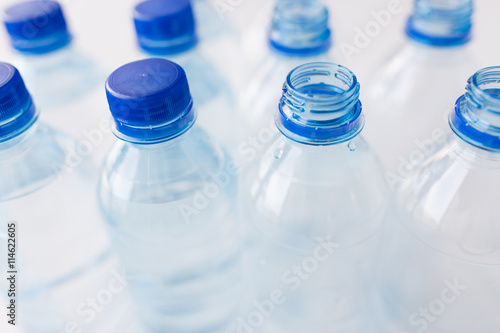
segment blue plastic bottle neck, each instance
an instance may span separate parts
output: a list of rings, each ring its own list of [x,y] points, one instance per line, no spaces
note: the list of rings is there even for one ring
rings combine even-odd
[[[134,21],[139,45],[145,52],[155,55],[173,55],[183,53],[194,48],[198,41],[196,30],[196,23],[191,4],[189,0],[146,0],[135,6],[134,13]]]
[[[305,57],[320,54],[328,51],[332,44],[331,37],[331,32],[329,28],[329,14],[327,8],[317,0],[298,0],[296,1],[285,1],[279,2],[275,8],[272,23],[271,30],[269,34],[269,41],[272,49],[284,55],[291,56]]]
[[[479,71],[469,79],[465,94],[458,99],[455,108],[450,117],[450,125],[453,131],[463,140],[470,144],[483,149],[500,152],[500,67],[489,67]]]
[[[329,63],[310,63],[298,67],[289,74],[283,88],[283,94],[276,117],[277,128],[287,137],[301,143],[315,145],[329,145],[348,141],[360,133],[364,125],[364,118],[362,114],[362,106],[359,100],[360,86],[355,75],[348,69],[340,65]]]
[[[408,20],[406,28],[406,33],[412,39],[422,43],[434,46],[453,46],[462,45],[468,42],[471,38],[473,7],[473,0],[416,0],[414,12]]]

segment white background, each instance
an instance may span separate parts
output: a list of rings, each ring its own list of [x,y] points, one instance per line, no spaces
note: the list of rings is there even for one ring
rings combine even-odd
[[[137,0],[61,0],[71,31],[75,37],[74,42],[76,48],[97,60],[109,72],[134,58],[137,53],[135,34],[132,19],[132,10]],[[345,58],[340,48],[344,42],[353,46],[357,28],[364,29],[373,19],[372,12],[387,9],[390,0],[324,0],[331,9],[331,25],[334,31],[335,55],[339,62],[353,70],[357,75],[362,85],[366,77],[404,40],[403,27],[412,6],[411,0],[401,0],[402,13],[393,16],[388,26],[382,28],[380,34],[373,38],[372,42],[349,60]],[[233,73],[241,73],[241,84],[245,85],[243,77],[250,74],[245,70],[251,68],[256,59],[252,59],[253,55],[265,50],[265,45],[256,46],[250,42],[253,36],[265,32],[273,0],[214,0],[231,9],[222,14],[222,18],[231,30],[237,37],[234,42],[232,51],[219,54],[219,50],[211,50],[210,53],[220,68]],[[499,41],[500,21],[500,0],[476,0],[474,38],[470,46],[482,67],[500,65],[500,45]],[[4,29],[0,28],[0,61],[11,62],[15,59]],[[5,307],[0,303],[0,332],[18,332],[6,325]],[[0,9],[20,1],[10,0],[1,0]],[[103,81],[103,93],[100,105],[95,108],[106,109]],[[226,69],[228,63],[239,68]],[[229,62],[227,57],[237,58]]]

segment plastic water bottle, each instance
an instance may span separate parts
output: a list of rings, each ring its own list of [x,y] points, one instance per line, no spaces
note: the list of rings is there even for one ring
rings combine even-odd
[[[355,75],[345,67],[330,63],[309,63],[294,69],[288,76],[283,88],[283,95],[275,114],[277,126],[280,132],[268,145],[261,160],[249,170],[242,188],[242,214],[246,219],[250,238],[248,243],[256,294],[254,306],[239,324],[242,332],[261,326],[267,328],[266,332],[368,332],[370,328],[359,326],[370,322],[372,284],[381,229],[389,213],[390,192],[381,167],[375,155],[360,135],[364,122],[361,103],[359,99],[360,87]],[[254,319],[260,315],[267,319],[259,323]]]
[[[249,136],[259,136],[259,132],[272,128],[273,111],[280,98],[280,90],[275,88],[281,86],[286,75],[294,68],[304,63],[316,61],[329,61],[328,53],[331,45],[331,32],[329,28],[329,13],[327,7],[317,0],[299,0],[297,1],[279,1],[275,8],[267,41],[269,45],[267,53],[256,67],[251,70],[249,79],[246,84],[246,88],[241,92],[240,105]],[[260,49],[266,46],[260,44]],[[242,145],[239,149],[246,149]]]
[[[108,238],[97,207],[95,173],[91,164],[76,153],[74,140],[37,121],[39,113],[31,98],[17,69],[10,64],[0,63],[0,222],[1,261],[0,268],[3,277],[0,284],[4,292],[14,284],[14,298],[9,296],[8,303],[15,299],[17,317],[9,319],[27,332],[62,332],[69,328],[93,331],[98,327],[107,331],[114,331],[121,328],[114,321],[124,313],[114,311],[127,304],[123,300],[124,292],[117,293],[113,298],[121,300],[113,303],[95,304],[101,308],[99,314],[87,301],[89,297],[95,297],[103,289],[107,287],[116,269],[110,255]],[[15,271],[13,279],[5,289],[7,271]],[[6,243],[15,245],[16,252],[8,251]],[[2,293],[2,298],[7,297],[7,292]]]
[[[476,68],[474,59],[469,55],[467,45],[471,38],[473,0],[416,0],[414,12],[409,18],[406,28],[407,39],[404,45],[384,64],[375,72],[368,85],[365,101],[368,110],[367,117],[366,138],[379,155],[388,171],[391,183],[395,184],[409,175],[414,167],[426,157],[432,155],[446,130],[446,120],[450,107],[463,89],[463,83]]]
[[[225,145],[231,146],[238,134],[236,119],[237,113],[235,108],[231,89],[226,80],[212,63],[202,54],[197,46],[198,41],[196,24],[191,5],[188,0],[148,0],[136,5],[134,12],[134,19],[139,45],[143,51],[151,55],[163,57],[175,62],[183,67],[189,79],[191,91],[199,112],[199,123],[207,129],[209,133]]]
[[[230,88],[231,98],[235,95],[245,76],[246,68],[243,61],[243,50],[239,47],[235,47],[241,39],[241,32],[238,28],[235,21],[237,17],[234,12],[241,12],[242,2],[231,2],[204,0],[190,0],[194,14],[199,42],[197,46],[197,52],[203,55],[212,65],[216,67],[219,73]],[[234,125],[239,125],[237,120]]]
[[[56,1],[42,0],[21,2],[5,9],[3,20],[13,47],[17,52],[16,65],[22,73],[29,90],[37,97],[37,101],[44,110],[41,116],[43,121],[75,136],[80,136],[82,130],[96,127],[102,117],[97,106],[99,97],[92,93],[98,91],[97,87],[101,85],[105,78],[96,64],[72,46],[72,36],[67,25],[61,6]],[[83,100],[87,103],[80,106]]]
[[[191,2],[196,19],[199,27],[200,37],[203,40],[209,40],[212,42],[231,34],[233,29],[229,22],[226,18],[224,14],[232,9],[231,5],[222,3],[215,3],[209,0],[191,0]]]
[[[474,332],[496,332],[500,330],[500,320],[497,314],[500,307],[500,235],[499,231],[500,210],[497,200],[500,194],[500,98],[500,67],[490,67],[479,71],[469,79],[466,94],[459,98],[449,118],[449,123],[452,129],[444,142],[440,144],[435,154],[426,159],[412,174],[400,184],[398,197],[402,208],[399,222],[391,227],[391,237],[387,243],[382,290],[389,321],[400,325],[390,332],[426,332],[445,333]]]
[[[113,148],[105,164],[100,184],[99,198],[116,246],[124,265],[133,278],[130,284],[140,317],[151,332],[221,332],[230,323],[238,303],[242,278],[240,269],[241,243],[235,203],[237,187],[236,169],[228,155],[200,128],[195,125],[196,115],[184,70],[178,65],[166,60],[153,58],[130,63],[114,71],[107,80],[106,89],[111,112],[115,121],[115,134],[120,139]]]

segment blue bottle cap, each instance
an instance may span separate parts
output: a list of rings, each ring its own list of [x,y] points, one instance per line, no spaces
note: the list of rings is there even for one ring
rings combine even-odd
[[[469,79],[465,94],[459,98],[451,115],[449,120],[451,128],[461,139],[477,147],[488,150],[500,151],[500,66],[481,69]]]
[[[37,114],[36,109],[32,101],[31,97],[26,88],[23,80],[18,70],[13,66],[6,63],[0,62],[0,142],[10,139],[20,134],[30,127],[34,123],[37,118]]]
[[[407,22],[406,31],[407,35],[414,40],[426,44],[434,46],[453,46],[465,44],[471,39],[473,4],[473,0],[416,0],[414,13],[410,17]]]
[[[188,0],[148,0],[136,5],[133,16],[139,44],[141,48],[150,53],[157,54],[173,54],[182,52],[188,50],[196,44],[197,40],[195,29],[195,21],[191,5]]]
[[[106,83],[106,92],[110,109],[115,122],[115,135],[125,141],[136,143],[150,144],[169,140],[182,134],[194,124],[196,117],[185,71],[178,64],[162,59],[151,58],[130,63],[119,68],[110,75]]]
[[[326,52],[331,46],[331,31],[328,26],[329,20],[329,14],[327,9],[323,4],[316,0],[297,0],[295,1],[284,1],[277,4],[274,11],[271,30],[269,34],[269,42],[272,48],[279,52],[283,53],[290,56],[309,56]]]
[[[302,143],[314,145],[326,145],[335,144],[347,141],[358,135],[364,127],[364,117],[362,113],[362,106],[359,99],[360,91],[360,85],[355,75],[349,69],[337,64],[321,62],[303,64],[291,71],[283,87],[283,93],[276,116],[276,123],[278,128],[284,135],[293,140]]]
[[[71,40],[71,36],[68,31],[65,19],[60,5],[56,1],[42,0],[24,2],[11,6],[5,10],[3,20],[9,35],[12,44],[15,49],[21,52],[35,54],[41,54],[50,52],[61,48],[67,45]]]

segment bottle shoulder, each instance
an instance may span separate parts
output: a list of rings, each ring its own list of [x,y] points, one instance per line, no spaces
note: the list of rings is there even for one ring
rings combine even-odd
[[[22,73],[27,83],[28,89],[36,98],[41,104],[50,109],[57,108],[72,103],[76,100],[86,97],[100,85],[106,79],[106,72],[93,59],[80,52],[72,47],[66,47],[62,49],[45,55],[31,56],[19,55],[16,61],[17,66]]]
[[[101,190],[124,200],[152,203],[156,200],[163,202],[173,201],[190,196],[205,185],[213,181],[213,177],[234,167],[231,159],[221,146],[217,143],[203,130],[195,125],[185,134],[168,142],[152,145],[139,145],[118,141],[112,149],[105,163],[101,178]]]
[[[73,138],[62,133],[42,123],[34,125],[24,133],[8,142],[4,142],[0,148],[0,171],[4,180],[0,189],[0,200],[5,201],[24,196],[40,189],[67,176],[68,173],[72,173],[81,166],[81,162],[74,165],[70,163],[70,153],[75,151],[76,142]]]
[[[461,88],[452,91],[458,97],[463,88],[461,84],[478,66],[476,59],[465,46],[457,47],[433,47],[413,42],[407,41],[393,52],[378,66],[374,66],[375,70],[368,79],[367,98],[380,99],[382,104],[388,98],[403,102],[413,96],[422,99],[437,91],[442,93],[450,90],[449,86]]]
[[[286,139],[277,139],[269,147],[261,161],[253,166],[248,173],[243,186],[242,209],[250,222],[265,234],[272,234],[284,239],[292,247],[299,248],[309,241],[329,235],[336,238],[344,246],[357,244],[371,237],[379,228],[386,218],[390,208],[391,194],[378,160],[362,138],[358,137],[350,142],[329,146],[310,146],[293,143]]]
[[[252,166],[249,179],[257,178],[264,185],[270,175],[277,175],[288,178],[290,182],[299,183],[312,187],[328,187],[340,181],[355,181],[360,177],[368,177],[377,179],[381,184],[385,183],[382,167],[372,149],[360,135],[349,141],[332,145],[308,145],[295,142],[278,133],[272,142],[267,146],[261,159]]]
[[[500,207],[497,203],[497,199],[500,195],[500,154],[480,150],[480,148],[466,147],[454,140],[444,145],[435,155],[426,160],[412,176],[402,182],[398,190],[398,199],[401,210],[399,215],[402,223],[419,238],[429,245],[453,257],[472,262],[491,264],[500,264],[500,237],[498,221],[500,220]]]

